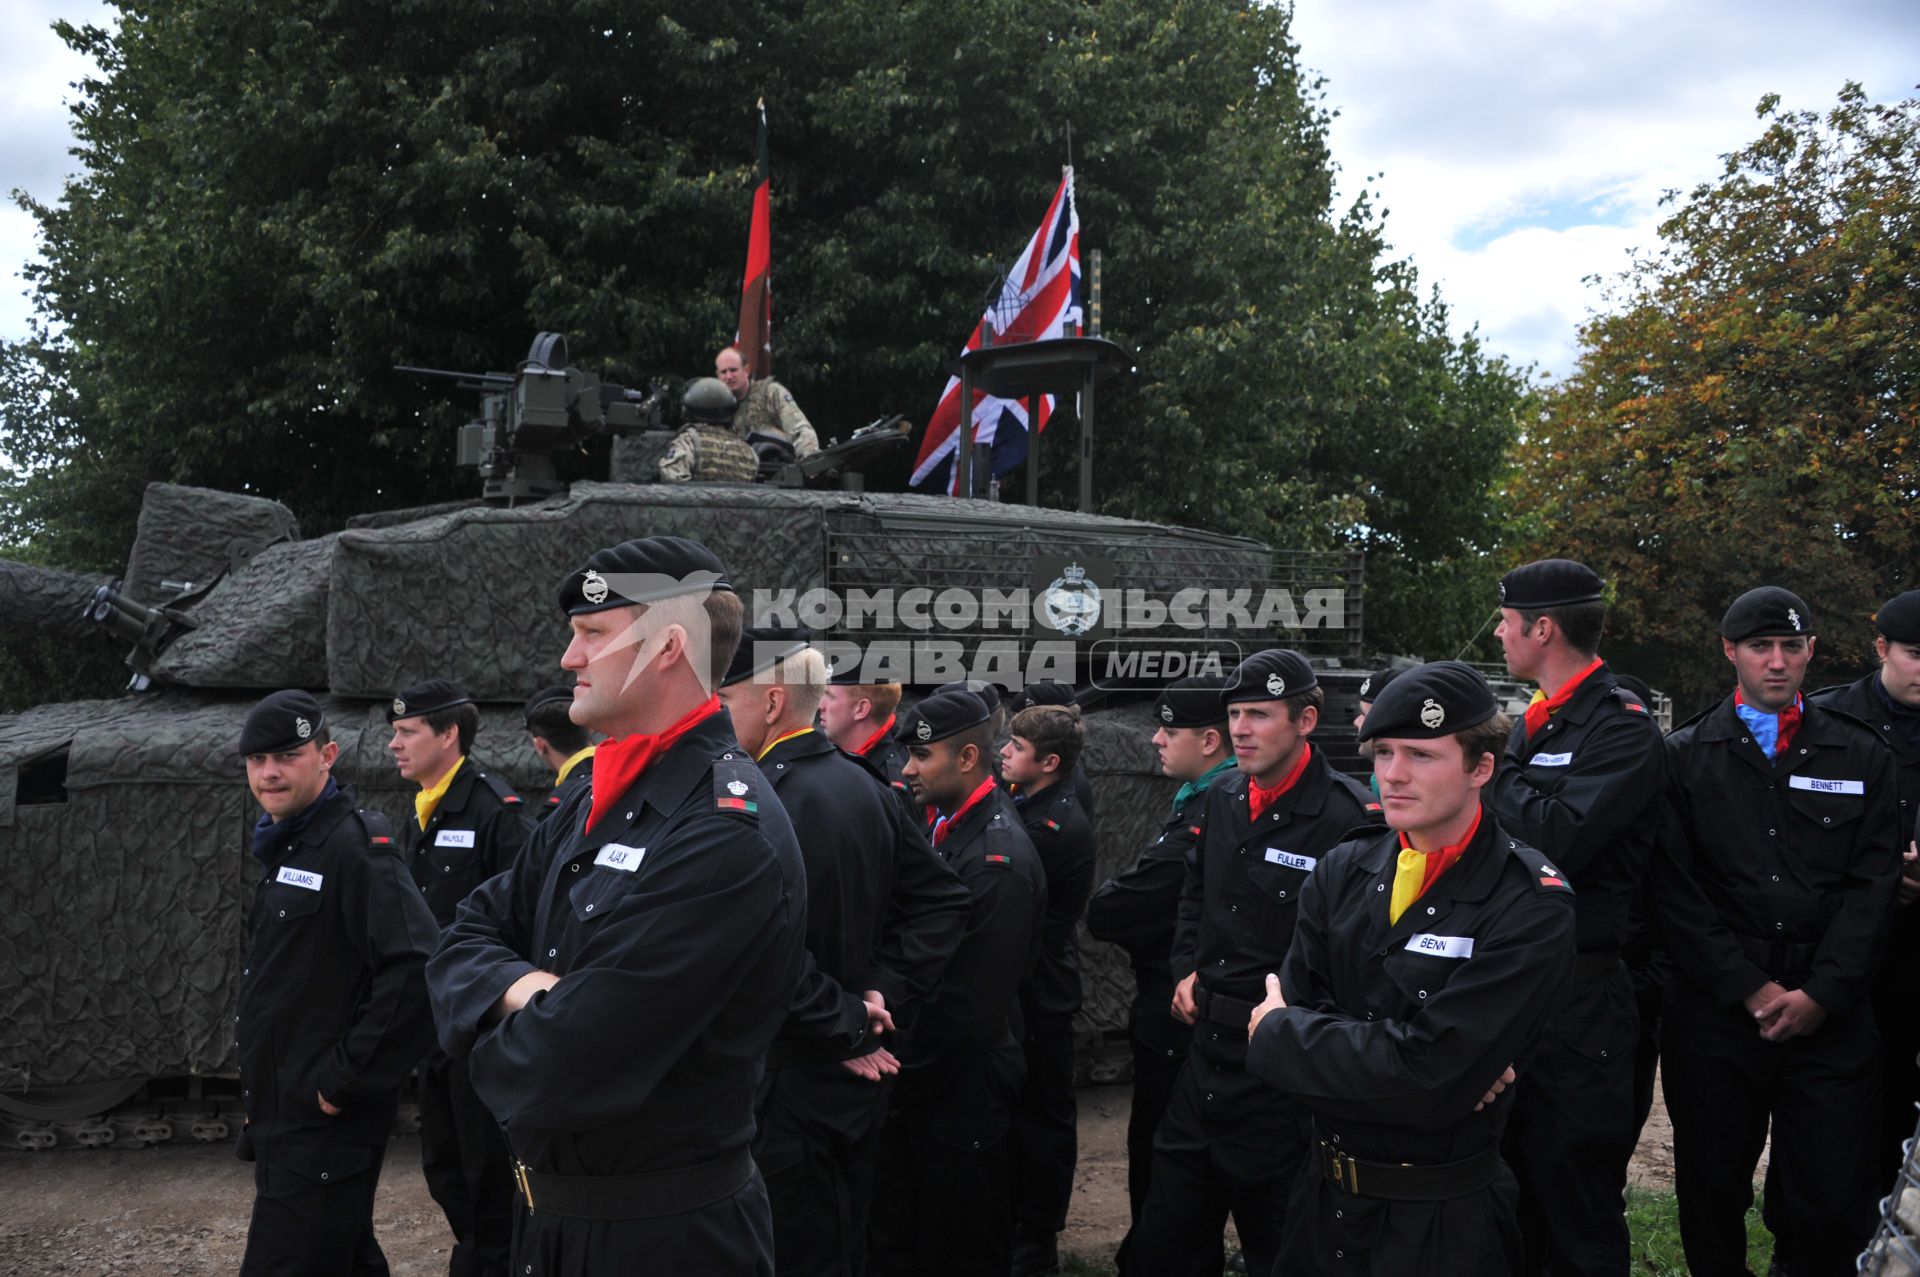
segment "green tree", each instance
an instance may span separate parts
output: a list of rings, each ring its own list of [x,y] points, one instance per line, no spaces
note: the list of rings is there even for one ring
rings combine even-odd
[[[1781,584],[1803,595],[1814,610],[1821,639],[1814,685],[1853,671],[1869,653],[1872,611],[1890,594],[1914,586],[1920,547],[1916,517],[1916,425],[1920,415],[1920,100],[1875,106],[1851,83],[1829,113],[1783,112],[1772,95],[1760,102],[1763,136],[1726,159],[1720,179],[1698,186],[1661,225],[1662,248],[1634,263],[1608,297],[1616,307],[1585,325],[1577,370],[1553,393],[1521,449],[1510,496],[1530,520],[1532,549],[1581,557],[1618,583],[1611,644],[1617,660],[1676,692],[1689,713],[1725,693],[1729,675],[1718,645],[1718,621],[1729,601],[1754,584]]]

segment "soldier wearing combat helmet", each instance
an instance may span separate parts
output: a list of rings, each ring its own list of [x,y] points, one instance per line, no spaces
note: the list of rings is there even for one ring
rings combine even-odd
[[[666,482],[752,482],[758,474],[759,459],[732,426],[736,407],[733,395],[715,378],[699,378],[690,384],[683,398],[683,417],[685,424],[659,463],[660,477]]]

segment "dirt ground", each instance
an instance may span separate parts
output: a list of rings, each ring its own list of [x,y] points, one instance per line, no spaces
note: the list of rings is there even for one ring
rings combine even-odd
[[[252,1194],[251,1167],[234,1159],[229,1145],[177,1145],[131,1150],[31,1153],[0,1151],[0,1277],[70,1274],[175,1277],[233,1273],[242,1255]],[[1061,1249],[1090,1259],[1109,1260],[1128,1226],[1125,1132],[1130,1096],[1128,1085],[1103,1085],[1080,1090],[1080,1158],[1071,1213]],[[424,1188],[416,1136],[401,1136],[390,1145],[376,1205],[376,1227],[396,1277],[433,1277],[445,1271],[449,1243],[443,1219]],[[1663,1107],[1657,1102],[1631,1169],[1635,1184],[1670,1191],[1672,1184],[1671,1132]]]

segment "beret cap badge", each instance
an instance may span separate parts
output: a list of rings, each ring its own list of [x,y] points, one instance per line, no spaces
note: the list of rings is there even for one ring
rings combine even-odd
[[[1160,716],[1164,722],[1171,723],[1175,716],[1174,710],[1171,705],[1163,703],[1160,707]]]
[[[931,741],[933,733],[933,728],[927,721],[923,720],[916,725],[916,737],[923,742]]]
[[[580,588],[582,596],[588,603],[596,605],[605,602],[609,593],[609,587],[604,577],[594,570],[588,570],[585,574]]]
[[[1440,727],[1445,720],[1445,711],[1432,697],[1425,699],[1420,712],[1420,722],[1430,730]]]
[[[1286,685],[1284,679],[1277,673],[1270,673],[1266,680],[1267,691],[1274,697],[1284,696]]]
[[[308,719],[297,715],[294,721],[295,733],[302,740],[309,739],[312,735],[312,726]]]
[[[402,717],[406,716],[407,707],[406,702],[403,698],[395,697],[392,703],[392,709],[394,717]]]

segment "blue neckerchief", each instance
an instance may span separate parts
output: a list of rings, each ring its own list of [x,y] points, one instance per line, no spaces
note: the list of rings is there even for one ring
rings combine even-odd
[[[1920,753],[1920,711],[1899,702],[1886,691],[1881,675],[1876,672],[1873,682],[1873,687],[1883,706],[1898,725],[1910,750]]]
[[[1178,812],[1191,798],[1208,790],[1214,782],[1223,773],[1235,767],[1234,759],[1229,757],[1218,763],[1197,779],[1183,783],[1177,793],[1172,806],[1173,812]]]
[[[282,844],[289,842],[309,824],[314,813],[321,805],[339,793],[337,783],[330,775],[323,791],[307,808],[283,821],[277,822],[263,812],[253,830],[253,854],[264,864],[272,865],[278,862],[275,855]]]
[[[1752,732],[1755,742],[1767,758],[1773,759],[1778,751],[1778,713],[1765,711],[1736,701],[1736,713]],[[1800,695],[1796,692],[1796,705]]]

